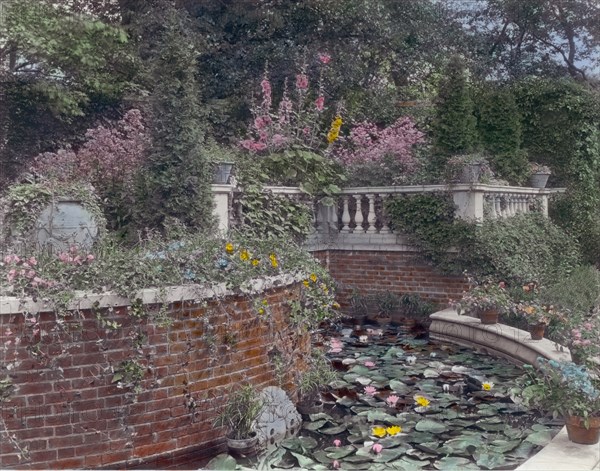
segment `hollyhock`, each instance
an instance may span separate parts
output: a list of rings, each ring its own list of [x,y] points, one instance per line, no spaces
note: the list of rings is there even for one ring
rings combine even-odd
[[[324,108],[325,99],[323,96],[319,96],[315,101],[315,105],[318,111],[322,111]]]
[[[306,90],[308,87],[308,78],[305,74],[301,73],[303,74],[298,74],[296,77],[296,88],[299,90]]]

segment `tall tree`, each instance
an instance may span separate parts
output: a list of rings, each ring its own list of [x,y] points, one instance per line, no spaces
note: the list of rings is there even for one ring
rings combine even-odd
[[[434,150],[438,155],[443,156],[471,152],[476,142],[476,122],[470,88],[467,78],[467,73],[462,58],[458,56],[453,56],[448,63],[440,85],[436,101],[435,116],[432,127],[434,146]]]
[[[456,0],[457,12],[462,19],[463,25],[479,38],[479,57],[487,66],[487,71],[498,75],[498,71],[512,77],[521,77],[525,75],[545,75],[561,71],[577,79],[587,79],[590,71],[598,70],[600,63],[600,4],[595,0],[489,0],[478,2],[470,2]]]

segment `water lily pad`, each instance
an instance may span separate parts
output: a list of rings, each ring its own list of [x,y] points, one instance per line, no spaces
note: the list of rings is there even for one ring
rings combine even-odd
[[[520,440],[509,440],[511,441],[497,439],[492,441],[490,447],[492,451],[499,453],[505,453],[516,448],[521,442]]]
[[[425,369],[423,372],[423,376],[426,378],[435,378],[439,377],[439,372],[433,369]]]
[[[434,420],[428,419],[423,419],[416,424],[415,428],[417,431],[430,432],[435,434],[444,432],[448,430],[448,427],[443,423]]]
[[[397,459],[404,455],[408,451],[409,447],[396,447],[398,448],[386,449],[384,448],[376,457],[374,461],[377,463],[386,463]]]
[[[357,402],[349,397],[350,396],[345,396],[338,399],[337,399],[336,403],[342,406],[346,407],[350,407],[356,404]]]
[[[367,420],[370,422],[380,421],[385,422],[390,424],[394,424],[397,422],[397,418],[380,409],[373,410],[369,410],[367,413]]]
[[[311,450],[317,447],[318,445],[317,441],[311,437],[299,436],[297,437],[293,437],[286,439],[281,442],[281,446],[293,452],[301,453],[307,450]]]
[[[401,381],[397,380],[391,380],[389,383],[390,388],[396,393],[401,394],[401,395],[408,394],[410,391],[410,387]]]
[[[237,461],[231,456],[225,453],[218,455],[214,458],[206,465],[206,469],[211,470],[235,470],[237,465]]]
[[[469,466],[472,466],[472,464],[468,459],[459,457],[445,457],[436,461],[433,465],[436,469],[441,470],[456,470],[469,469]]]
[[[521,459],[530,457],[532,450],[536,447],[532,442],[523,441],[520,445],[511,451],[507,453],[507,455],[513,457]]]
[[[331,382],[330,381],[329,386],[333,389],[341,389],[350,387],[350,384],[344,381],[340,380],[335,380]]]
[[[346,425],[335,426],[337,427],[324,428],[320,429],[319,432],[320,433],[328,435],[336,435],[346,431],[347,428]]]
[[[492,469],[497,468],[504,465],[506,461],[505,457],[502,453],[498,453],[486,451],[486,452],[479,453],[475,452],[473,456],[476,460],[477,465],[482,468],[488,469]]]
[[[292,455],[296,458],[300,467],[301,468],[308,469],[312,469],[312,467],[316,464],[315,461],[308,457],[302,454],[293,452],[294,451],[290,451]]]
[[[355,452],[355,448],[352,446],[346,446],[344,447],[339,447],[332,449],[328,447],[325,451],[327,452],[327,456],[332,459],[341,459],[347,457]]]
[[[431,465],[429,461],[416,460],[405,456],[401,459],[387,464],[388,468],[397,469],[403,471],[420,471],[423,467]]]
[[[319,450],[313,453],[312,452],[312,457],[318,462],[323,464],[330,465],[333,461],[324,450]]]
[[[546,430],[541,431],[537,431],[530,434],[525,438],[525,441],[532,443],[535,445],[544,446],[551,441],[552,437],[551,433]]]
[[[302,428],[307,429],[305,430],[315,431],[323,427],[328,421],[323,419],[322,420],[318,420],[313,422],[304,422],[302,426]]]

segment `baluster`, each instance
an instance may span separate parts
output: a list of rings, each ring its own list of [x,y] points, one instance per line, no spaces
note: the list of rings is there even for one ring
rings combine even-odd
[[[492,194],[487,194],[485,198],[487,202],[490,209],[489,216],[490,219],[496,219],[498,216],[496,210],[496,199],[494,195]]]
[[[372,234],[377,232],[376,226],[376,222],[377,218],[375,211],[375,200],[376,194],[369,194],[365,196],[367,196],[368,200],[368,214],[367,216],[368,228],[366,232]]]
[[[358,195],[354,197],[356,202],[355,225],[354,232],[359,233],[364,233],[365,231],[363,225],[364,218],[362,211],[362,203],[363,195]]]
[[[345,233],[350,233],[351,231],[349,225],[351,221],[350,213],[349,212],[348,203],[350,195],[342,195],[342,210],[341,223],[342,223],[340,232]]]
[[[320,213],[321,211],[321,207],[319,201],[315,200],[314,202],[313,200],[313,224],[314,230],[315,232],[319,232],[321,226],[323,225],[322,216]]]
[[[381,222],[382,226],[380,230],[380,233],[388,234],[392,233],[392,231],[389,225],[388,220],[389,222],[389,217],[386,210],[386,201],[385,201],[383,196],[381,196],[382,210],[382,218]],[[390,199],[394,197],[390,195],[389,194],[387,200],[392,200]]]
[[[505,208],[503,208],[503,202],[502,195],[500,194],[494,194],[494,200],[496,209],[496,213],[498,216],[498,218],[502,218],[506,216],[504,212]]]
[[[511,217],[514,216],[514,203],[512,195],[508,195],[506,196],[507,202],[507,217]]]

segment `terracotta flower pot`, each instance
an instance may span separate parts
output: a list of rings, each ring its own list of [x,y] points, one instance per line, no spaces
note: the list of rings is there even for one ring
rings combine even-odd
[[[589,428],[585,427],[583,418],[574,416],[570,416],[565,419],[569,440],[575,443],[591,445],[596,444],[600,441],[600,417],[593,417],[589,418]]]
[[[497,323],[499,318],[499,312],[495,309],[486,309],[488,310],[483,310],[479,312],[479,317],[481,321],[481,324],[489,325]]]
[[[536,324],[530,324],[528,329],[532,340],[542,340],[544,336],[546,325],[547,324],[542,323],[538,323]]]

